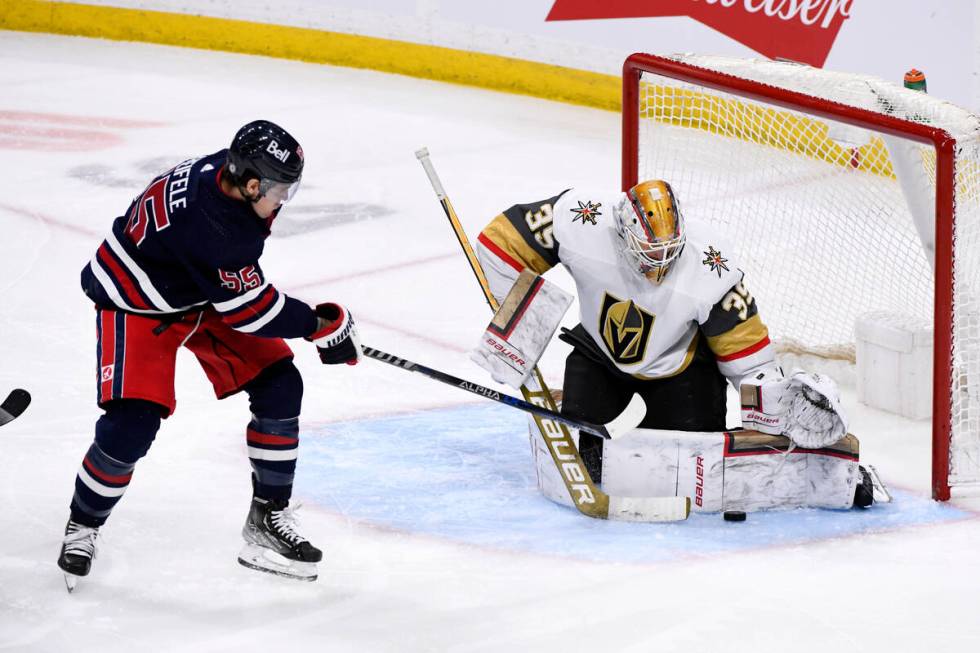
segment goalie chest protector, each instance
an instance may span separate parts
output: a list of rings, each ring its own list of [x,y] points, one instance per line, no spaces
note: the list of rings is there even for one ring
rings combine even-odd
[[[707,320],[713,306],[741,280],[742,274],[734,262],[726,258],[715,266],[705,262],[704,251],[729,252],[704,224],[687,220],[687,245],[660,285],[648,279],[628,265],[622,255],[623,242],[617,233],[614,209],[622,194],[591,194],[573,189],[561,196],[554,209],[554,234],[560,259],[576,282],[582,326],[622,372],[648,380],[673,375],[683,370],[693,357],[699,325]]]

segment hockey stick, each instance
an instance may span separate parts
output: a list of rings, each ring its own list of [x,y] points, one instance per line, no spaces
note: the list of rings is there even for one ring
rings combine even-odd
[[[455,386],[472,393],[535,415],[553,420],[606,439],[614,439],[635,429],[645,416],[646,410],[645,404],[639,394],[635,394],[624,411],[610,422],[600,425],[568,418],[554,411],[480,385],[364,345],[361,350],[368,357],[412,372],[416,372],[443,383]]]
[[[0,426],[5,425],[19,416],[24,412],[31,402],[31,396],[26,390],[20,389],[14,389],[0,405]]]
[[[605,518],[629,521],[672,521],[686,519],[690,511],[690,497],[638,498],[610,496],[601,491],[593,482],[566,427],[561,422],[534,414],[534,420],[558,470],[574,506],[584,515],[595,518]],[[450,201],[433,166],[426,147],[415,152],[423,167],[488,302],[494,313],[498,308],[498,303],[489,288],[489,284]],[[557,407],[539,369],[535,366],[531,379],[520,389],[527,402],[557,413]]]

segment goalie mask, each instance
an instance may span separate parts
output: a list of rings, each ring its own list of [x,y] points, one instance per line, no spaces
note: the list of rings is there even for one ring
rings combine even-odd
[[[640,273],[659,283],[665,276],[671,263],[681,255],[686,239],[686,233],[680,208],[669,184],[661,180],[648,180],[640,183],[627,190],[615,209],[618,233],[624,244],[623,253],[628,263]]]

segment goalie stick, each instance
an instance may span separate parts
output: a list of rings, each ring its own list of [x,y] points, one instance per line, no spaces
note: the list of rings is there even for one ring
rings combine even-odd
[[[564,424],[607,438],[617,437],[635,428],[645,415],[645,404],[639,395],[635,394],[626,409],[612,421],[603,425],[598,425],[569,419],[556,412],[485,387],[366,346],[361,349],[367,357],[410,371],[419,373],[444,383],[533,414],[536,419],[544,419],[562,426],[562,431],[567,434]],[[623,520],[648,522],[675,521],[686,519],[690,512],[690,499],[686,497],[611,497],[594,488],[594,496],[606,498],[607,517]],[[570,450],[558,455],[565,465],[573,464],[573,451],[576,458],[577,452],[568,435]],[[558,447],[553,443],[552,452]],[[586,475],[578,480],[587,480]]]
[[[684,520],[690,514],[690,497],[619,497],[605,494],[593,482],[564,423],[539,415],[532,416],[574,505],[582,514],[595,518],[646,522]],[[495,313],[499,306],[490,289],[489,284],[430,159],[428,149],[422,148],[415,153],[429,180],[491,308]],[[524,399],[529,403],[546,408],[557,415],[557,407],[539,369],[535,366],[529,381],[520,389]]]
[[[607,439],[614,439],[636,428],[646,415],[646,406],[639,394],[634,394],[626,409],[610,422],[600,425],[568,418],[554,411],[480,385],[364,345],[361,350],[368,357],[412,372],[416,372],[446,384],[455,386],[472,393],[535,415],[547,418]]]
[[[20,389],[14,389],[0,405],[0,426],[3,426],[16,418],[24,412],[31,402],[31,396],[26,390]]]

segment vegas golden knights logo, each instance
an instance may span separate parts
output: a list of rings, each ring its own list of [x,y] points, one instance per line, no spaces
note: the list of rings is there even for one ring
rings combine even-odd
[[[599,330],[608,350],[615,362],[626,365],[642,362],[655,318],[652,314],[638,307],[630,300],[622,300],[605,292],[599,316]]]

